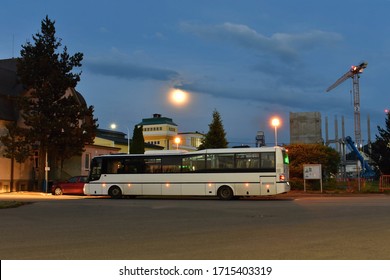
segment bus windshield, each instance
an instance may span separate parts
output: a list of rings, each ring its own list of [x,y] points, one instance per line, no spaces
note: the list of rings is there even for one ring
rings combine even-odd
[[[102,167],[102,163],[103,159],[99,157],[95,158],[93,158],[91,162],[91,167],[88,180],[91,181],[99,180],[101,175]]]

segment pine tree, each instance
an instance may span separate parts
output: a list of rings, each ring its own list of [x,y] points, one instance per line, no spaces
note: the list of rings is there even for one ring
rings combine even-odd
[[[201,149],[218,148],[225,148],[229,145],[226,139],[226,135],[222,122],[221,117],[218,111],[214,109],[213,115],[213,119],[211,123],[209,125],[209,130],[198,149],[201,150]]]
[[[386,116],[385,124],[386,128],[385,129],[377,126],[379,134],[380,135],[376,135],[376,141],[372,145],[372,149],[371,156],[372,160],[376,163],[381,173],[388,175],[390,174],[390,111]]]
[[[130,153],[133,154],[144,154],[145,150],[144,140],[143,133],[143,126],[137,126],[137,124],[134,128],[133,133],[132,144],[130,148]]]
[[[97,126],[96,121],[93,117],[93,106],[88,107],[78,99],[79,95],[74,89],[79,81],[81,73],[73,73],[73,68],[81,66],[83,54],[78,52],[72,56],[68,54],[66,45],[60,54],[58,50],[61,46],[61,40],[55,37],[55,22],[46,17],[41,23],[41,32],[33,35],[34,44],[28,42],[22,46],[21,55],[17,64],[17,73],[22,84],[26,87],[27,93],[20,97],[19,105],[24,125],[28,128],[27,132],[30,145],[39,145],[39,163],[38,183],[43,179],[45,156],[47,152],[52,162],[57,166],[65,160],[73,156],[81,154],[85,145],[93,142]],[[52,166],[50,170],[60,170]]]

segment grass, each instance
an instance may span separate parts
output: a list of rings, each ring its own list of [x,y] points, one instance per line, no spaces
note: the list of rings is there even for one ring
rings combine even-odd
[[[22,206],[28,204],[32,203],[31,202],[27,202],[13,201],[0,201],[0,209],[14,208]]]

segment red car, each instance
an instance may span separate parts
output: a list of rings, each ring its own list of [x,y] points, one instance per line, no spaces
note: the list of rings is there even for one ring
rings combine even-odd
[[[53,195],[71,194],[74,195],[83,195],[84,193],[83,191],[84,185],[87,181],[88,176],[74,176],[64,182],[58,182],[53,184],[51,191]]]

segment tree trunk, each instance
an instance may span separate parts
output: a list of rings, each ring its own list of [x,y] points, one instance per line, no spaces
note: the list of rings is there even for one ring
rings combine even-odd
[[[38,177],[37,179],[38,183],[37,187],[37,191],[45,191],[45,179],[46,155],[46,149],[45,147],[41,147],[39,148],[38,167]]]

